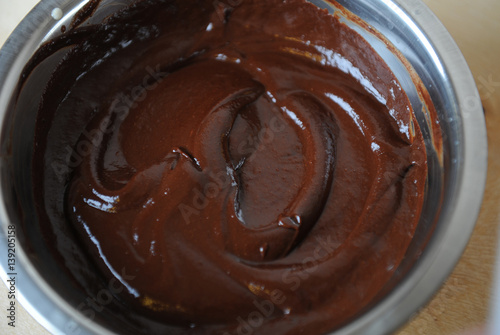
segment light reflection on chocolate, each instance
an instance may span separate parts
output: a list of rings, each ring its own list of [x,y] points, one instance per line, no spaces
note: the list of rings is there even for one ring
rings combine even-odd
[[[390,69],[364,39],[333,16],[302,0],[246,0],[237,6],[216,10],[210,1],[141,1],[98,25],[75,27],[41,49],[38,59],[66,46],[70,48],[46,89],[38,116],[34,166],[35,192],[42,222],[64,220],[75,228],[90,255],[105,277],[119,279],[127,289],[118,298],[139,314],[164,322],[173,335],[188,332],[195,334],[237,332],[241,320],[265,305],[270,312],[258,327],[257,334],[321,334],[340,325],[365,307],[387,282],[403,258],[415,230],[422,207],[427,170],[425,145],[407,97]],[[54,169],[54,157],[67,157],[66,144],[70,143],[79,160]],[[122,279],[119,269],[126,269],[133,279]]]

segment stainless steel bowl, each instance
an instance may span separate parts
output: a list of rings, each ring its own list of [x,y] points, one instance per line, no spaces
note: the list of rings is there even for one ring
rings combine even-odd
[[[391,281],[372,304],[354,320],[332,334],[366,334],[373,335],[390,333],[409,320],[435,293],[452,270],[462,253],[474,227],[482,199],[486,177],[487,155],[486,132],[481,102],[472,76],[460,51],[446,30],[430,10],[419,0],[339,0],[338,2],[384,36],[404,57],[413,69],[409,71],[387,47],[386,43],[361,25],[346,18],[346,23],[361,33],[384,58],[398,77],[409,96],[419,123],[427,139],[429,171],[424,210],[414,239],[403,262]],[[104,334],[125,332],[120,323],[104,309],[87,310],[83,308],[90,299],[97,299],[101,291],[92,296],[76,287],[69,276],[60,270],[58,264],[48,251],[36,222],[31,185],[31,165],[35,114],[37,110],[39,95],[51,70],[49,61],[30,83],[29,91],[15,108],[16,88],[23,67],[40,45],[60,33],[62,25],[68,25],[72,17],[88,0],[43,0],[20,24],[0,51],[0,118],[1,122],[0,189],[0,250],[8,250],[6,235],[10,224],[16,225],[17,243],[16,276],[20,302],[40,323],[53,333],[76,334]],[[443,155],[433,149],[426,117],[427,111],[416,91],[412,73],[417,75],[425,86],[437,111],[443,135]],[[109,14],[124,7],[127,1],[105,0],[91,21],[97,22]],[[0,257],[2,279],[6,280],[9,269],[6,257]],[[62,19],[56,21],[50,16],[53,8],[61,8],[64,14]],[[333,12],[336,6],[322,0],[310,1]]]

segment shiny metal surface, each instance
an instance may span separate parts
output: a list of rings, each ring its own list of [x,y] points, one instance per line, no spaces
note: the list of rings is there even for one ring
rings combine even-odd
[[[343,0],[339,2],[385,36],[409,61],[429,92],[438,113],[444,134],[443,163],[432,149],[432,142],[428,141],[430,173],[425,209],[415,240],[408,252],[407,259],[385,292],[374,305],[354,321],[332,334],[387,334],[405,322],[431,297],[451,271],[463,251],[474,225],[482,198],[486,173],[486,141],[484,119],[478,93],[466,63],[457,47],[445,29],[425,5],[418,0]],[[21,99],[26,115],[13,115],[14,89],[24,65],[41,43],[59,33],[61,25],[69,23],[72,16],[86,1],[45,0],[41,2],[19,26],[0,52],[0,116],[2,125],[1,144],[1,181],[0,221],[3,235],[9,222],[28,225],[25,236],[19,228],[17,273],[19,278],[18,289],[22,295],[20,301],[36,319],[55,334],[105,334],[110,332],[102,328],[106,321],[100,314],[89,321],[78,310],[79,304],[88,297],[83,293],[72,291],[67,277],[58,273],[35,228],[29,227],[36,220],[24,204],[30,202],[30,165],[34,120],[37,103],[36,95]],[[385,58],[409,95],[421,126],[426,129],[425,110],[416,92],[410,75],[396,57],[388,51],[384,43],[355,23],[345,21],[361,33]],[[124,2],[104,1],[108,5],[92,19],[97,21],[107,14],[122,7]],[[50,14],[55,7],[61,8],[66,15],[59,21],[55,21]],[[322,0],[311,0],[318,6],[334,10],[332,6]],[[7,259],[1,258],[2,278],[6,277]],[[6,249],[4,238],[0,238],[0,249]],[[119,332],[119,323],[109,325]],[[23,211],[22,217],[19,212],[20,207]]]

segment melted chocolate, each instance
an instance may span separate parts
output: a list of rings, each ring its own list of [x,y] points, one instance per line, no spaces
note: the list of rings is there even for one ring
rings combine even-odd
[[[427,172],[425,146],[407,96],[388,67],[363,38],[327,12],[300,0],[249,0],[228,2],[159,0],[138,2],[106,20],[103,24],[72,28],[40,50],[38,59],[66,47],[66,53],[47,88],[38,114],[34,168],[35,192],[42,222],[62,221],[74,227],[92,259],[105,277],[118,279],[126,288],[117,298],[139,314],[164,323],[171,334],[245,333],[249,328],[257,334],[320,334],[340,326],[367,306],[387,282],[403,258],[419,220]]]

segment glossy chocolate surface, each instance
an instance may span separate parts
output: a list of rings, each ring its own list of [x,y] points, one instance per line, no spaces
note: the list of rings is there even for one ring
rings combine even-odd
[[[33,169],[36,199],[41,222],[63,222],[74,229],[104,278],[115,279],[127,287],[116,298],[136,313],[162,323],[170,334],[240,334],[249,329],[258,334],[321,334],[341,325],[370,303],[398,267],[413,236],[422,207],[427,170],[425,144],[407,97],[391,70],[362,37],[327,12],[301,0],[233,1],[232,5],[193,0],[165,1],[140,1],[97,25],[76,25],[40,49],[32,64],[62,50],[66,52],[45,92],[38,115]]]

